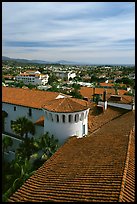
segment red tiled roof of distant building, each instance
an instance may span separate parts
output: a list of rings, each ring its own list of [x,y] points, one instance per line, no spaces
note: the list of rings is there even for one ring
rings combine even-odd
[[[80,92],[80,94],[84,97],[86,97],[90,99],[92,97],[93,93],[93,88],[87,87],[81,87]]]
[[[135,201],[135,197],[134,180],[131,183],[127,181],[124,187],[124,191],[122,190],[123,186],[123,179],[125,175],[126,168],[127,168],[126,181],[130,178],[134,179],[134,167],[132,161],[134,156],[133,151],[134,140],[130,141],[131,133],[131,129],[133,128],[134,120],[134,112],[131,111],[111,121],[103,126],[97,131],[86,137],[78,139],[75,137],[70,138],[50,159],[46,162],[23,184],[21,188],[10,197],[9,202],[17,202],[26,201],[32,202],[51,201],[66,202],[64,201],[99,202],[117,202],[121,199],[126,202]],[[130,161],[127,161],[128,157]]]
[[[95,94],[101,94],[102,95],[105,89],[107,91],[105,92],[109,95],[111,95],[112,93],[112,95],[116,93],[116,92],[114,88],[100,88],[86,87],[81,87],[80,92],[83,97],[88,97],[86,98],[92,99],[93,98],[93,94],[95,90]],[[119,95],[123,95],[124,94],[128,92],[125,90],[118,89],[117,91]]]
[[[99,86],[106,86],[111,87],[115,85],[112,83],[107,83],[103,82],[99,84],[101,85]]]
[[[115,83],[107,83],[103,82],[99,84],[101,85],[99,86],[111,87],[115,86]],[[126,84],[118,84],[119,87],[126,87]]]
[[[6,79],[13,79],[15,77],[12,75],[3,75],[3,78]]]
[[[94,88],[90,87],[81,87],[80,92],[83,97],[92,98],[93,97],[94,89],[93,91]],[[105,89],[107,93],[110,94],[114,94],[115,92],[115,90],[113,89],[97,88],[95,88],[95,93],[96,94],[103,94],[103,93]]]
[[[20,73],[19,77],[20,76],[29,76],[29,74],[27,73]]]
[[[125,84],[119,83],[121,84],[117,84],[121,87],[127,87],[127,85]]]
[[[127,90],[119,89],[117,90],[119,95],[125,95],[123,94],[127,93]]]
[[[108,80],[108,83],[113,83],[115,81],[113,80]]]
[[[30,107],[37,108],[41,108],[42,104],[50,100],[56,99],[55,98],[60,94],[56,92],[51,92],[36,90],[32,89],[34,90],[27,89],[17,88],[6,87],[2,87],[2,102],[18,105]]]
[[[114,98],[112,99],[110,99],[114,96],[112,95],[111,94],[107,100],[109,101],[113,101],[114,102],[128,104],[132,104],[133,100],[133,96],[123,95],[113,95],[117,97],[117,96],[121,98],[120,101],[114,100]]]
[[[44,108],[50,111],[57,112],[73,112],[80,111],[88,109],[88,103],[87,101],[74,98],[59,98],[61,99],[57,99],[49,101],[42,106]]]

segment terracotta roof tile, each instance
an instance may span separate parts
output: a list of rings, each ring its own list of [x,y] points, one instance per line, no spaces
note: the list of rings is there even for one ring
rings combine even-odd
[[[80,92],[83,97],[89,97],[87,98],[92,99],[93,98],[93,94],[94,92],[92,87],[81,87]],[[115,94],[115,90],[113,89],[98,88],[95,88],[95,94],[103,94],[104,90],[108,91],[107,92],[107,94]]]
[[[130,133],[134,123],[134,112],[131,111],[105,124],[97,131],[92,133],[87,137],[80,138],[72,137],[46,162],[29,178],[19,190],[10,197],[9,202],[33,201],[31,202],[38,201],[36,202],[45,201],[54,201],[63,202],[67,201],[96,202],[118,202],[120,194],[123,177],[123,173],[127,167],[129,172],[131,172],[133,168],[132,162],[134,149],[132,147],[133,143],[131,141],[129,149]],[[134,201],[134,182],[132,182],[128,185],[122,200],[130,201],[132,197]],[[126,167],[127,155],[129,156],[129,163]],[[134,176],[130,175],[134,180]],[[126,176],[128,180],[130,177]]]
[[[123,188],[121,188],[120,198],[119,199],[120,202],[134,202],[135,198],[135,134],[134,129],[133,129],[130,134],[128,150],[127,158],[126,162],[126,166],[123,178]]]
[[[37,125],[44,126],[44,116],[42,116],[34,123]]]
[[[100,86],[105,86],[110,87],[114,86],[114,83],[107,83],[104,82],[100,83]]]
[[[121,95],[125,95],[123,94],[127,93],[127,91],[122,89],[118,89],[118,94]]]
[[[83,100],[72,98],[59,98],[61,99],[56,99],[46,102],[42,107],[48,110],[55,112],[73,112],[85,110],[88,108],[88,102]]]
[[[100,82],[100,86],[112,87],[116,85],[113,83],[108,83],[102,82],[101,84]],[[124,87],[122,86],[126,87],[126,84],[119,84],[118,83],[119,87]]]
[[[87,97],[87,98],[91,99],[93,98],[93,94],[94,92],[92,87],[81,87],[80,92],[83,97]],[[103,95],[104,90],[106,90],[107,95],[107,99],[109,99],[111,95],[115,95],[115,89],[110,88],[112,89],[106,88],[108,89],[102,88],[95,88],[95,94],[99,94]],[[132,96],[124,95],[124,94],[128,92],[125,90],[118,89],[118,93],[121,97],[122,95],[122,101],[123,103],[127,103],[131,102],[133,97]]]
[[[16,104],[16,105],[20,105],[30,107],[37,108],[41,108],[42,104],[43,104],[48,101],[54,99],[60,94],[56,92],[49,92],[45,91],[35,90],[26,89],[18,88],[2,87],[2,102]]]
[[[133,101],[133,96],[123,95],[117,95],[121,97],[121,100],[119,101],[114,101],[114,98],[113,100],[114,102],[127,104],[131,104]],[[109,95],[108,100],[109,101],[113,101],[111,99],[111,95]]]

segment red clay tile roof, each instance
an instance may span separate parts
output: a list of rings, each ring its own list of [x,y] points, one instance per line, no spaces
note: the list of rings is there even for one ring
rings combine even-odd
[[[88,97],[90,99],[94,98],[93,97],[93,88],[91,87],[81,87],[80,92],[83,97]],[[115,90],[113,89],[98,88],[95,88],[95,94],[103,94],[104,90],[108,91],[107,92],[107,94],[115,94]]]
[[[118,89],[118,94],[121,95],[125,95],[123,94],[127,93],[127,91],[122,89]]]
[[[37,125],[44,126],[44,116],[42,116],[34,123]]]
[[[83,97],[88,97],[86,98],[92,99],[93,97],[93,88],[91,87],[81,87],[80,92]],[[106,88],[108,89],[102,88],[95,88],[95,94],[101,94],[103,95],[104,90],[106,90],[107,96],[107,98],[110,98],[110,96],[115,94],[115,89],[111,88],[112,89]],[[129,97],[126,95],[123,94],[128,93],[126,92],[128,91],[119,89],[117,90],[119,95],[123,97],[124,100],[125,98],[124,102],[125,101],[127,97],[130,102],[132,97],[130,95]]]
[[[135,198],[135,132],[134,132],[135,130],[133,129],[130,134],[129,140],[128,151],[126,160],[126,164],[125,168],[122,182],[120,195],[119,200],[119,202],[134,202]]]
[[[88,109],[88,102],[86,101],[74,98],[61,98],[59,99],[55,99],[47,102],[42,106],[45,110],[46,109],[50,111],[57,112],[73,112],[80,111]]]
[[[114,83],[107,83],[104,82],[100,83],[100,86],[106,86],[110,87],[114,86]]]
[[[54,99],[60,94],[56,92],[51,92],[36,90],[32,89],[34,90],[18,88],[5,87],[2,87],[2,102],[4,102],[19,105],[30,107],[37,108],[41,108],[42,104],[43,104],[48,101]]]
[[[106,109],[103,113],[99,114],[96,113],[97,110],[96,105],[95,106],[91,106],[90,109],[88,116],[88,130],[89,134],[99,128],[113,119],[118,117],[127,112],[128,112],[127,110],[115,107],[109,107],[108,105],[107,111]]]
[[[9,202],[15,202],[28,201],[32,202],[49,201],[57,201],[61,202],[70,201],[79,201],[83,202],[87,201],[92,202],[118,202],[121,195],[121,189],[123,182],[123,174],[127,166],[127,158],[129,158],[128,167],[126,179],[132,178],[134,181],[134,176],[132,177],[134,166],[132,166],[133,162],[133,154],[134,148],[132,147],[134,142],[132,139],[130,140],[131,135],[130,133],[134,123],[134,112],[131,111],[113,120],[101,127],[98,131],[94,132],[87,137],[80,138],[72,137],[46,162],[27,180],[21,188],[10,197]],[[122,199],[128,201],[134,201],[134,187],[133,182],[128,181]],[[128,147],[130,142],[130,148]]]
[[[108,101],[111,101],[119,103],[130,104],[133,102],[133,96],[123,95],[117,95],[121,97],[121,100],[120,101],[116,101],[111,99],[111,96],[109,96]]]
[[[101,84],[100,82],[100,86],[112,87],[116,85],[113,83],[108,83],[102,82]],[[126,87],[126,84],[119,84],[118,83],[119,87],[124,87],[122,86]]]

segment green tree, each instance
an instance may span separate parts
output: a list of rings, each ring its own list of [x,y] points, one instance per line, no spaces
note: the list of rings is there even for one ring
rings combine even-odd
[[[33,123],[34,122],[32,122],[25,117],[20,117],[15,121],[13,121],[13,123],[11,125],[12,130],[23,139],[23,138],[25,134],[25,138],[29,137],[28,136],[28,133],[31,133],[33,136],[35,133],[35,127]]]
[[[12,146],[13,145],[13,141],[10,137],[4,136],[4,138],[2,140],[2,147],[3,159],[4,157],[4,152],[7,151],[8,147]]]
[[[58,148],[59,144],[58,143],[58,139],[56,138],[52,135],[50,137],[49,133],[44,134],[41,138],[40,136],[39,143],[40,150],[44,150],[42,151],[47,155],[48,159],[54,152],[55,154],[55,152]]]
[[[73,89],[75,90],[71,91],[70,95],[74,97],[75,98],[83,99],[83,97],[80,93],[78,89]]]
[[[28,136],[26,139],[21,142],[23,143],[20,143],[19,147],[16,151],[17,155],[24,160],[26,157],[29,161],[31,155],[34,154],[35,150],[36,152],[36,146],[35,148],[34,141],[35,141],[33,137],[32,138],[28,138]]]
[[[95,94],[94,97],[94,101],[97,105],[98,103],[101,99],[101,96],[99,94]]]
[[[26,158],[22,161],[18,155],[16,155],[15,160],[14,159],[9,167],[10,171],[10,172],[9,176],[8,174],[5,181],[9,181],[8,182],[8,183],[6,182],[6,189],[2,196],[2,200],[5,202],[7,202],[9,197],[27,180],[35,171],[33,171],[32,166],[27,158]]]
[[[30,83],[26,86],[30,89],[36,88],[36,85],[34,85]]]
[[[5,119],[8,115],[9,114],[5,111],[2,111],[2,132],[4,132],[5,128]]]
[[[73,83],[72,87],[77,90],[81,89],[80,88],[80,84],[74,83]]]
[[[54,83],[58,81],[58,79],[55,74],[51,74],[53,75],[50,75],[48,81],[49,85],[53,85]]]
[[[91,77],[91,82],[90,80],[91,84],[93,82],[98,82],[99,80],[97,76],[93,74]]]
[[[57,88],[57,84],[54,83],[51,88],[50,88],[46,91],[56,92],[60,92],[60,90],[61,89]]]
[[[34,168],[38,168],[38,167],[43,164],[42,163],[48,159],[56,152],[59,147],[59,144],[58,139],[57,139],[52,135],[50,136],[48,132],[47,133],[43,135],[34,142],[34,145],[37,150],[36,151],[31,157],[31,161],[32,159],[33,161]]]
[[[53,155],[58,148],[59,147],[58,140],[53,135],[51,136],[47,133],[38,138],[39,139],[29,138],[23,140],[20,146],[19,150],[16,151],[14,160],[12,160],[11,164],[7,163],[7,165],[2,166],[2,172],[5,172],[6,169],[6,176],[4,173],[2,184],[3,185],[2,190],[2,194],[3,192],[2,198],[3,202],[7,202],[9,197],[31,176],[35,171],[38,168],[49,158]],[[29,153],[29,158],[28,156]]]

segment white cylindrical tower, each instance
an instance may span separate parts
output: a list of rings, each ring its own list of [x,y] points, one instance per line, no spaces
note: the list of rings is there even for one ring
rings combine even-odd
[[[89,114],[88,102],[83,100],[68,97],[66,98],[61,98],[50,101],[43,105],[44,117],[45,117],[44,122],[44,133],[48,132],[58,138],[59,142],[62,143],[68,138],[71,136],[75,136],[82,137],[88,134],[88,112]]]
[[[106,89],[103,93],[103,98],[104,106],[104,110],[108,109],[107,108],[107,104],[106,93]]]

